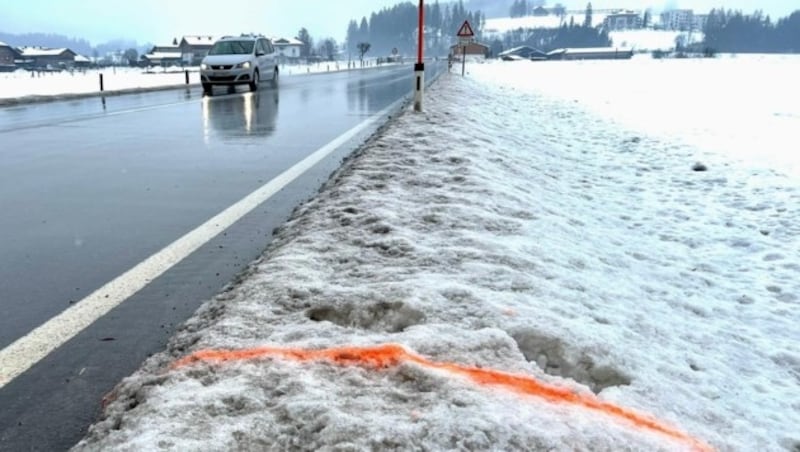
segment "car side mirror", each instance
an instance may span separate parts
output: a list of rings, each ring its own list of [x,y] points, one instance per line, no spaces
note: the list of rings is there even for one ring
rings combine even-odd
[[[258,57],[263,56],[265,56],[265,53],[260,51],[259,51],[254,54]]]

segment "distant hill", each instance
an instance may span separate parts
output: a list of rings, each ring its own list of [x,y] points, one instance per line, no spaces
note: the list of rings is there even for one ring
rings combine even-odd
[[[17,34],[7,33],[0,31],[0,41],[16,47],[27,46],[35,46],[55,48],[68,48],[79,54],[86,56],[93,56],[96,50],[98,55],[105,55],[111,52],[124,51],[130,48],[135,48],[141,53],[152,48],[152,44],[146,44],[140,45],[135,41],[122,39],[118,39],[98,44],[94,47],[88,40],[77,38],[71,38],[63,35],[50,33],[33,33]]]
[[[91,55],[92,51],[92,46],[90,42],[84,39],[70,38],[66,36],[57,34],[35,33],[15,34],[0,32],[0,41],[1,41],[13,46],[36,46],[58,48],[68,48],[80,54],[87,55]]]

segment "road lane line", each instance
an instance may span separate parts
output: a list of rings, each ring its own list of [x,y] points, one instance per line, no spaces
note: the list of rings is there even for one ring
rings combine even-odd
[[[195,103],[199,103],[199,99],[192,99],[176,102],[128,109],[108,112],[94,113],[76,117],[72,117],[52,118],[24,123],[8,128],[0,128],[0,133],[10,133],[43,127],[52,127],[79,122],[88,121],[123,115],[150,111]]]
[[[334,151],[379,122],[405,101],[404,97],[336,138],[250,194],[206,222],[121,275],[0,351],[0,390],[6,385],[85,329],[101,317],[126,300],[266,201]]]

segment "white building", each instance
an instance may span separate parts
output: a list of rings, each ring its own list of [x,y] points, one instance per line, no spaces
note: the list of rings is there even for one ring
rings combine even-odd
[[[677,9],[675,10],[669,10],[661,13],[661,21],[663,28],[668,30],[685,31],[689,31],[693,29],[694,25],[694,14],[692,9]]]
[[[606,16],[603,22],[604,28],[609,31],[626,30],[633,30],[642,28],[642,17],[638,12],[628,10],[626,11],[616,11]]]
[[[183,36],[178,46],[182,54],[182,59],[184,64],[194,66],[198,66],[209,52],[216,41],[215,36],[203,35],[196,35],[192,36]]]
[[[693,18],[693,30],[697,31],[701,31],[705,30],[705,27],[708,22],[709,16],[708,14],[695,14]]]
[[[291,38],[273,38],[272,43],[279,55],[279,57],[282,61],[299,59],[301,55],[301,50],[305,44],[297,39]]]

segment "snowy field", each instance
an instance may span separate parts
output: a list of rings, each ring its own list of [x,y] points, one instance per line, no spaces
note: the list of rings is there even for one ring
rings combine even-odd
[[[105,416],[74,450],[534,450],[651,451],[656,450],[797,451],[800,447],[800,248],[799,179],[766,160],[754,166],[717,130],[728,118],[730,134],[769,134],[769,122],[800,119],[799,103],[790,103],[766,82],[785,69],[783,60],[758,60],[759,71],[751,71],[752,60],[695,61],[688,89],[668,77],[684,63],[672,60],[652,69],[663,76],[642,80],[627,72],[647,72],[633,62],[540,64],[527,62],[470,64],[468,77],[444,76],[428,92],[426,113],[402,115],[343,167],[316,198],[300,208],[265,254],[236,285],[206,304],[161,353],[107,396]],[[767,99],[742,114],[758,121],[747,131],[739,130],[730,102],[711,108],[681,93],[737,62]],[[653,121],[696,115],[695,109],[723,115],[685,136],[685,119],[654,127]],[[728,89],[727,80],[703,87],[706,98],[716,99]],[[554,77],[570,81],[578,71],[584,80],[565,91]],[[330,347],[374,347],[385,343],[402,347],[334,349]],[[756,97],[740,90],[733,95],[749,100]],[[692,171],[699,159],[709,171]],[[634,79],[625,93],[616,88]]]
[[[514,84],[521,75],[528,83],[516,83],[517,89],[527,93],[540,93],[549,97],[575,103],[615,122],[617,127],[624,127],[654,135],[668,141],[677,141],[739,161],[745,165],[777,169],[800,177],[800,154],[796,151],[800,127],[800,91],[797,87],[797,76],[800,72],[800,57],[792,55],[724,55],[714,59],[655,60],[648,55],[636,55],[632,61],[595,61],[528,63],[513,72],[498,71],[497,82]]]
[[[104,77],[104,89],[111,92],[125,90],[147,89],[185,85],[185,70],[176,66],[171,68],[153,68],[146,70],[134,68],[107,68],[99,70],[76,71],[72,72],[32,73],[28,71],[18,70],[12,73],[0,73],[0,105],[4,99],[17,99],[26,97],[71,95],[96,93],[100,92],[99,77],[100,72]],[[347,62],[314,64],[281,65],[282,75],[291,75],[349,70]],[[200,84],[199,68],[189,68],[191,84]],[[375,59],[365,60],[365,68],[376,68]]]

